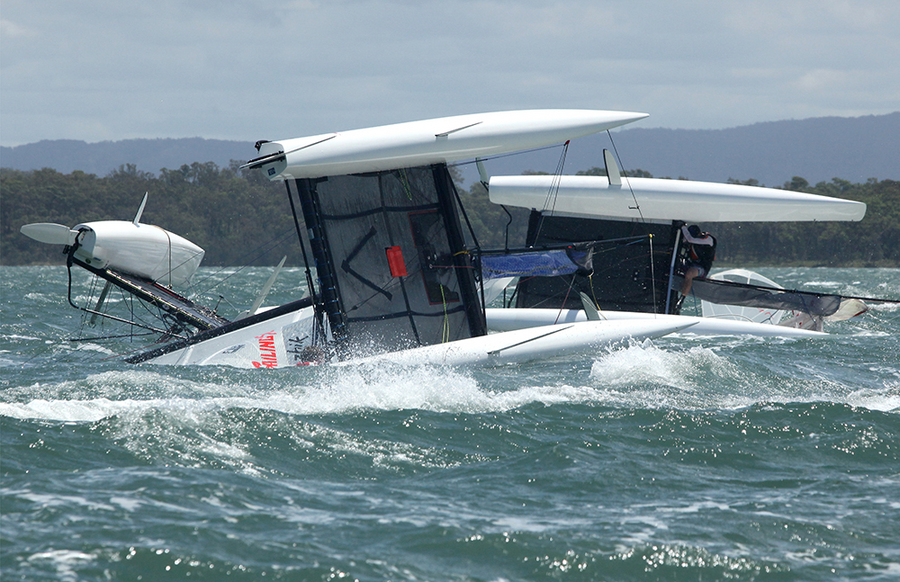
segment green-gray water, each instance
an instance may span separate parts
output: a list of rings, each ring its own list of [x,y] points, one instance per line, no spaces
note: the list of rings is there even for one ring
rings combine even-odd
[[[140,344],[66,341],[80,330],[80,315],[65,303],[65,268],[2,268],[0,340],[0,513],[0,566],[3,580],[862,580],[897,580],[900,569],[900,309],[882,306],[855,320],[830,325],[825,339],[667,338],[601,353],[594,357],[479,370],[310,367],[274,370],[129,365],[114,356]],[[900,269],[759,269],[785,287],[900,298]],[[238,308],[245,308],[270,271],[253,269],[230,276],[217,290]],[[283,273],[271,300],[288,301],[304,275],[297,269]]]

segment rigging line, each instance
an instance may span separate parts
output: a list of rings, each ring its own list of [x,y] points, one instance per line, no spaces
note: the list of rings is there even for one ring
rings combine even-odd
[[[127,334],[113,335],[89,337],[70,338],[66,341],[74,343],[88,341],[94,341],[126,338],[138,336],[148,336],[157,335],[157,332],[145,332],[147,333],[133,334]]]
[[[776,294],[785,293],[814,295],[822,297],[831,296],[836,296],[845,299],[855,299],[863,301],[868,301],[876,303],[900,303],[900,299],[887,299],[839,294],[840,293],[831,293],[823,291],[791,289],[751,284],[749,283],[741,283],[725,280],[723,281],[715,280],[716,285],[727,287],[734,287],[761,290],[772,292]]]
[[[68,253],[67,262],[67,274],[68,284],[67,299],[69,304],[74,308],[82,312],[82,323],[81,330],[84,331],[84,322],[86,318],[86,314],[90,314],[114,320],[131,326],[132,336],[134,326],[140,327],[158,333],[168,334],[168,331],[157,328],[148,325],[144,325],[134,322],[135,318],[133,310],[133,301],[131,305],[131,321],[105,313],[76,305],[72,299],[72,272],[71,268],[74,254],[78,247],[76,244]],[[95,276],[91,283],[91,294],[89,300],[93,298],[93,291],[96,287],[97,278]]]
[[[534,341],[544,338],[549,336],[572,328],[574,326],[570,325],[569,326],[552,330],[546,333],[522,341],[514,344],[496,349],[488,352],[488,355],[494,355],[498,354],[502,351],[510,349]]]
[[[221,280],[216,282],[209,287],[197,292],[204,293],[208,292],[233,276],[243,271],[252,263],[268,252],[290,235],[292,229],[287,229],[277,238],[272,240],[265,245],[261,245],[249,251],[242,256],[238,257],[238,261],[245,264],[236,268],[236,270]],[[230,267],[224,266],[212,273],[202,280],[196,286],[198,287],[214,276],[219,274]],[[256,255],[246,260],[251,253],[259,251]]]
[[[134,311],[134,303],[135,297],[133,294],[131,297],[131,301],[127,303],[129,307],[130,311],[131,317],[132,322],[136,319]],[[133,334],[134,330],[133,324],[132,323],[132,327],[129,328],[129,332]]]
[[[641,235],[591,241],[582,241],[577,243],[565,242],[546,242],[543,244],[517,248],[511,250],[512,253],[527,253],[557,250],[567,250],[573,248],[573,245],[583,245],[591,247],[595,254],[602,253],[617,252],[623,247],[639,244],[643,242],[647,235]],[[483,255],[505,255],[510,253],[505,250],[498,250],[494,249],[482,250],[481,249],[476,252]],[[609,248],[601,248],[605,246]]]
[[[544,205],[545,210],[549,208],[551,217],[554,212],[563,169],[565,164],[569,143],[568,139],[564,144],[562,152],[546,198]],[[535,230],[534,240],[538,239],[542,228],[544,216],[544,212],[542,211],[539,218],[537,227]]]
[[[666,293],[665,314],[669,314],[674,290],[671,287],[671,282],[674,275],[676,262],[678,262],[682,247],[681,230],[680,228],[674,230],[675,232],[674,241],[668,273],[668,279]]]
[[[512,215],[509,211],[505,205],[500,205],[503,210],[507,214],[508,218],[505,228],[504,250],[507,251],[509,250],[509,228],[513,221]]]
[[[173,287],[172,282],[172,274],[174,270],[183,266],[193,259],[196,255],[196,253],[173,267],[172,262],[172,246],[171,233],[160,227],[153,225],[146,225],[160,230],[167,236],[168,252],[168,265],[169,263],[168,271],[169,283],[168,287],[171,289]]]
[[[546,146],[503,154],[499,154],[495,156],[479,157],[478,159],[482,161],[487,161],[525,154],[537,152],[557,148],[566,144],[559,143]],[[476,163],[476,160],[469,160],[450,164],[448,164],[448,167],[454,167],[470,165]]]
[[[97,277],[92,277],[91,280],[88,296],[86,302],[87,305],[91,305],[94,304],[94,294],[96,290],[98,279]],[[81,330],[82,334],[87,323],[87,313],[82,311],[81,318]]]
[[[175,324],[172,323],[170,319],[166,319],[167,316],[171,318],[171,314],[163,310],[161,306],[151,304],[137,297],[138,305],[141,307],[153,318],[169,326],[169,332],[176,329]],[[118,291],[120,293],[123,304],[128,305],[130,300],[132,308],[132,320],[141,322],[147,326],[151,325],[143,319],[138,317],[133,308],[134,304],[135,296],[131,294],[126,295],[126,290],[119,288]],[[152,306],[156,311],[151,310]],[[176,332],[171,335],[176,335]]]
[[[572,278],[569,284],[566,294],[560,307],[556,318],[554,322],[554,325],[558,323],[559,317],[560,317],[568,299],[571,290],[575,282],[575,275],[573,274]]]
[[[650,259],[652,289],[653,303],[653,312],[658,313],[655,271],[655,266],[653,254],[653,233],[648,233],[649,238],[650,252],[649,261]],[[640,217],[641,223],[646,224],[646,220],[643,214],[630,180],[631,179],[627,179],[628,187],[634,201],[636,209]],[[611,130],[607,129],[608,136],[620,168],[624,168],[623,162],[611,133]]]
[[[642,223],[647,223],[644,217],[632,186],[630,180],[627,180],[629,190],[631,194],[635,204],[635,208],[637,209]],[[607,133],[609,138],[616,158],[620,167],[621,168],[625,168],[623,164],[615,143],[612,137],[611,131],[608,128]]]
[[[650,233],[648,234],[649,240],[650,252],[649,257],[650,263],[653,304],[653,310],[654,314],[658,313],[656,284],[655,271],[655,266],[653,246],[653,241],[654,235]]]
[[[172,243],[170,233],[164,229],[159,228],[166,234],[168,250],[167,256],[168,258],[168,274],[169,282],[168,286],[171,290],[172,286]]]
[[[219,301],[213,309],[213,313],[216,314],[220,303],[223,301],[231,308],[240,313],[242,309],[233,304],[228,298],[222,295],[218,295]]]
[[[441,290],[443,311],[444,315],[442,325],[442,343],[448,343],[450,334],[450,324],[447,311],[447,304],[443,285],[439,283],[439,286]]]
[[[181,337],[166,330],[162,329],[140,324],[135,321],[132,313],[132,320],[129,320],[108,314],[99,312],[88,308],[77,308],[87,313],[94,314],[106,318],[134,327],[138,327],[155,332],[173,336],[174,337]],[[132,333],[125,337],[130,337],[135,334]]]
[[[312,305],[314,313],[314,336],[318,331],[321,326],[322,338],[327,337],[321,319],[322,313],[319,303],[315,301],[316,291],[313,280],[305,244],[303,238],[294,200],[290,185],[290,181],[285,182],[288,199],[292,214],[294,225],[301,250],[305,269],[305,276],[309,295],[313,300]],[[297,192],[298,202],[300,195],[299,186],[297,181],[293,181]]]
[[[563,148],[556,170],[553,176],[547,198],[544,205],[545,210],[549,207],[551,216],[555,210],[555,205],[557,198],[568,149],[569,141],[566,141]]]
[[[413,199],[412,191],[407,173],[405,169],[399,169],[398,172],[400,177],[400,181],[403,188],[404,192],[409,200],[412,201]]]
[[[588,276],[588,280],[591,291],[593,297],[594,305],[599,309],[599,303],[597,299],[595,290],[592,279],[594,273],[593,269]]]
[[[516,294],[518,290],[518,284],[514,289],[507,302],[506,295],[505,297],[507,287],[504,288],[504,299],[505,307],[509,308],[512,304],[513,300],[516,298]]]
[[[234,272],[213,284],[207,288],[195,291],[198,294],[207,293],[230,278],[248,268],[248,263],[254,262],[281,242],[290,235],[293,229],[288,229],[277,238],[270,241],[264,245],[261,245],[249,251],[242,256],[237,258],[240,262],[244,262],[245,264],[236,268]],[[222,266],[221,268],[213,272],[195,284],[194,287],[198,288],[204,283],[232,266]],[[252,253],[258,251],[258,253],[247,261],[244,260]]]

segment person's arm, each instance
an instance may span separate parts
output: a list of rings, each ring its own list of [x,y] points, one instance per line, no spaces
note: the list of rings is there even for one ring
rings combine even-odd
[[[691,244],[713,246],[713,240],[711,236],[705,236],[698,238],[693,237],[690,233],[687,226],[683,225],[681,229],[683,237]]]

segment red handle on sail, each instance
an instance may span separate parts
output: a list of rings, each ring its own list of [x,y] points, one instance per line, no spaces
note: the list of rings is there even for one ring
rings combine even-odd
[[[392,246],[385,249],[392,277],[403,277],[408,275],[401,249],[399,246]]]

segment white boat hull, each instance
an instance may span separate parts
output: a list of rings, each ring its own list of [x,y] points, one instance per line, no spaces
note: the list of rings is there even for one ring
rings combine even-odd
[[[866,205],[861,202],[804,193],[752,186],[679,180],[621,177],[621,185],[611,185],[605,176],[571,176],[530,175],[526,176],[493,176],[489,183],[489,196],[492,203],[580,216],[601,218],[663,221],[680,220],[688,222],[789,222],[812,221],[859,221],[865,216]]]
[[[582,354],[591,355],[601,348],[632,340],[639,341],[663,336],[683,330],[691,326],[691,322],[655,321],[585,321],[528,328],[411,349],[343,362],[335,365],[341,366],[384,363],[407,366],[428,365],[451,366],[494,366]]]
[[[646,113],[591,110],[523,110],[455,116],[261,143],[259,151],[261,157],[247,163],[247,167],[260,167],[269,179],[310,178],[389,170],[491,156],[555,144],[603,131],[647,117]]]
[[[332,365],[341,366],[375,363],[387,363],[401,365],[441,365],[458,366],[499,365],[583,353],[591,353],[597,349],[630,339],[640,340],[664,336],[689,327],[693,323],[682,321],[594,321],[535,327],[404,350],[338,362]],[[242,368],[283,368],[310,363],[295,356],[308,342],[313,323],[312,309],[304,309],[190,346],[150,360],[153,364],[184,365],[224,365]]]
[[[74,256],[97,269],[108,268],[148,279],[169,286],[180,286],[188,282],[199,267],[205,253],[203,249],[183,237],[156,226],[125,221],[97,221],[77,225],[72,229],[79,232],[80,245]]]
[[[242,368],[277,368],[293,366],[301,363],[296,355],[309,344],[314,324],[313,309],[310,307],[289,313],[212,338],[157,357],[146,361],[156,364],[179,365],[224,365]]]
[[[714,319],[701,317],[633,312],[602,311],[601,316],[612,322],[623,323],[649,320],[674,324],[691,325],[686,329],[675,332],[700,336],[726,336],[739,335],[763,337],[787,337],[802,338],[827,336],[827,333],[754,322],[725,319]],[[500,332],[525,329],[557,323],[561,324],[588,321],[584,310],[564,309],[514,308],[487,308],[486,313],[488,330]]]

